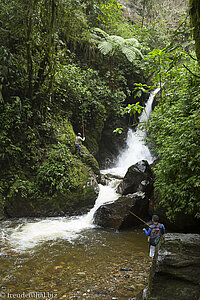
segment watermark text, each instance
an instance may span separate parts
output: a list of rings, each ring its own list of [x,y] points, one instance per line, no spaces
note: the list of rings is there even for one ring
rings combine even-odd
[[[13,299],[39,299],[52,300],[57,298],[58,296],[58,294],[51,292],[31,292],[27,293],[24,292],[20,293],[4,293],[0,295],[4,297],[2,298]]]

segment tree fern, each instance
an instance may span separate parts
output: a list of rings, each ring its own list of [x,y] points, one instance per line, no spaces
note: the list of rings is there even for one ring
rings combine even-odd
[[[120,36],[113,35],[109,35],[101,29],[97,28],[94,28],[91,35],[91,40],[92,42],[97,44],[100,51],[103,55],[105,55],[109,54],[112,56],[116,52],[122,52],[131,63],[136,57],[136,54],[139,54],[142,58],[143,56],[140,50],[141,46],[137,39],[133,38],[127,39],[125,39]]]
[[[135,58],[136,57],[136,53],[130,49],[129,49],[125,47],[121,47],[121,50],[122,52],[131,63]]]
[[[99,42],[98,47],[98,48],[103,55],[107,55],[107,54],[112,52],[113,47],[111,42],[107,41],[103,40],[105,41]]]

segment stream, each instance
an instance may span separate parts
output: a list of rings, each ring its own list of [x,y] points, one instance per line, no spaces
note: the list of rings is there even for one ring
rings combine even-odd
[[[1,233],[0,238],[0,299],[66,299],[135,299],[136,295],[143,290],[147,282],[151,262],[148,256],[148,245],[146,237],[141,230],[129,230],[121,232],[103,229],[93,224],[93,216],[96,210],[103,204],[115,201],[119,196],[115,190],[119,180],[114,179],[106,186],[100,185],[99,195],[94,206],[86,215],[74,217],[28,218],[5,220],[0,222]],[[125,151],[119,155],[114,168],[101,171],[105,174],[110,173],[116,175],[124,176],[128,167],[143,159],[151,163],[153,159],[147,146],[142,141],[146,134],[139,127],[134,131],[129,130],[127,138],[127,145]],[[154,96],[158,92],[157,88],[150,96],[145,108],[140,117],[140,123],[144,121],[149,117]]]

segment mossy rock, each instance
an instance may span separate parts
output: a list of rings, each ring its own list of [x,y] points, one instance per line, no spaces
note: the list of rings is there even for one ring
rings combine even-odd
[[[10,194],[6,197],[4,209],[5,213],[10,217],[37,217],[63,215],[66,214],[71,215],[84,212],[93,206],[98,195],[98,186],[95,175],[87,166],[80,162],[78,162],[78,171],[71,182],[71,186],[69,188],[69,182],[63,183],[60,179],[57,186],[53,186],[51,190],[51,185],[47,182],[40,182],[34,181],[32,177],[32,181],[19,179],[15,182],[11,188]],[[63,185],[62,188],[58,188],[59,184]],[[70,180],[71,174],[68,179]]]
[[[52,135],[48,138],[49,144],[46,137],[40,144],[37,139],[39,135],[34,135],[34,140],[30,140],[34,145],[34,160],[29,154],[29,164],[25,162],[20,168],[14,168],[9,171],[9,180],[7,180],[7,190],[3,195],[5,198],[4,211],[6,215],[11,217],[44,216],[53,216],[67,214],[72,214],[81,213],[86,211],[93,206],[98,194],[98,184],[96,179],[100,172],[97,161],[84,146],[81,158],[76,152],[75,147],[75,134],[71,125],[67,118],[54,118],[49,121],[49,124],[43,125],[44,131],[46,126],[51,128]]]

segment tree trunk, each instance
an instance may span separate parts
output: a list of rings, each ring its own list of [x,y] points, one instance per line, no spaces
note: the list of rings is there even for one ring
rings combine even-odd
[[[33,106],[33,70],[32,53],[31,44],[32,24],[31,12],[29,10],[26,20],[26,44],[27,58],[27,62],[28,80],[28,96],[31,101],[31,102]]]
[[[193,35],[195,42],[195,46],[197,58],[199,63],[200,63],[200,1],[198,0],[189,0],[189,4],[190,14],[191,25],[193,28]]]

